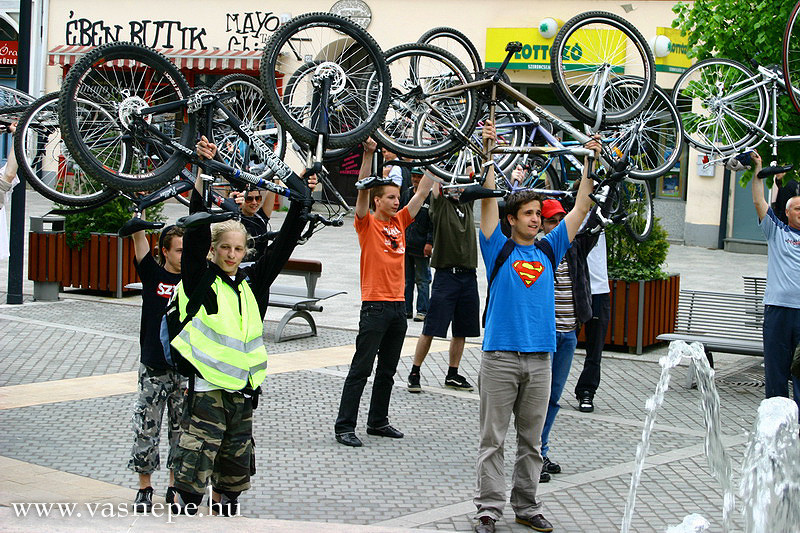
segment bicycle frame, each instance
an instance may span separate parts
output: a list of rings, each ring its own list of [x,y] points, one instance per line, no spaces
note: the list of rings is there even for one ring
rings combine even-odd
[[[772,152],[772,166],[777,165],[777,144],[781,142],[800,142],[800,135],[778,135],[777,128],[777,100],[779,87],[788,92],[784,77],[758,64],[758,73],[744,80],[739,84],[749,84],[761,77],[760,81],[744,89],[735,92],[720,99],[719,104],[726,113],[762,136],[759,143],[765,139],[771,144]],[[772,131],[770,132],[760,127],[731,108],[729,104],[738,98],[756,91],[762,87],[767,87],[770,110],[772,118]],[[731,154],[723,154],[721,151],[719,159],[710,159],[709,164],[726,159]],[[800,96],[800,90],[791,87],[795,94]],[[745,153],[750,148],[744,148]]]

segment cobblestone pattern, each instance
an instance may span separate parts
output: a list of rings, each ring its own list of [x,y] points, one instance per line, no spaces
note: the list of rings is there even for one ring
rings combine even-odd
[[[479,403],[473,399],[435,394],[412,395],[396,389],[391,408],[392,423],[407,433],[404,439],[398,441],[367,436],[359,426],[366,447],[354,450],[336,444],[332,430],[343,378],[309,370],[268,377],[262,402],[255,416],[258,471],[252,489],[241,498],[247,516],[368,524],[471,499],[474,486],[474,464]],[[134,394],[0,411],[0,423],[10,430],[0,434],[0,448],[6,456],[126,486],[134,486],[134,474],[125,469],[131,440],[130,417]],[[586,472],[633,460],[641,429],[585,416],[560,417],[552,445],[567,474]],[[543,497],[549,514],[558,519],[563,531],[591,531],[578,523],[588,502],[595,502],[591,520],[610,531],[619,519],[630,476],[626,475]],[[645,480],[640,516],[657,523],[697,510],[693,491],[688,498],[681,495],[696,484],[698,494],[709,494],[705,509],[714,509],[719,495],[711,476],[698,475],[696,483],[685,483],[681,478],[699,468],[682,461]],[[700,438],[656,430],[650,453],[657,454],[700,443]],[[506,476],[510,479],[515,440],[511,431],[507,441]],[[464,530],[468,515],[434,525]],[[61,435],[58,446],[42,446],[42,435]],[[159,471],[154,480],[157,491],[164,490],[166,474]],[[369,385],[361,406],[362,418],[367,413],[369,397]],[[690,419],[686,424],[699,429],[701,422]]]

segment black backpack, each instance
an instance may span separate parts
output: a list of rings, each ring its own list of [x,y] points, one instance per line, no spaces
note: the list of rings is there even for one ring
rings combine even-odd
[[[484,310],[482,317],[482,325],[485,329],[486,313],[488,307],[490,291],[491,286],[501,267],[509,257],[516,246],[515,242],[509,238],[504,244],[496,259],[488,281],[487,289],[487,293]],[[554,272],[557,268],[554,252],[549,242],[545,240],[537,240],[533,244],[548,257]]]

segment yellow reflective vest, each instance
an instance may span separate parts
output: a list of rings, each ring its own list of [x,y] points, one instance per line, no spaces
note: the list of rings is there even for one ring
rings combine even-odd
[[[205,306],[201,306],[199,311],[177,336],[171,341],[171,345],[188,361],[195,367],[203,379],[217,386],[231,390],[241,390],[249,383],[254,390],[266,379],[267,355],[263,340],[263,323],[256,300],[248,283],[244,281],[238,285],[238,291],[217,276],[211,287],[216,295],[218,312],[212,315],[207,314]],[[185,319],[188,298],[180,282],[176,287],[181,322]]]

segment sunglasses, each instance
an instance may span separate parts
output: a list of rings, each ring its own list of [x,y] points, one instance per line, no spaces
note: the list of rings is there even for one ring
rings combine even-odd
[[[246,202],[257,202],[261,200],[261,196],[260,195],[258,196],[246,196],[245,199]]]

